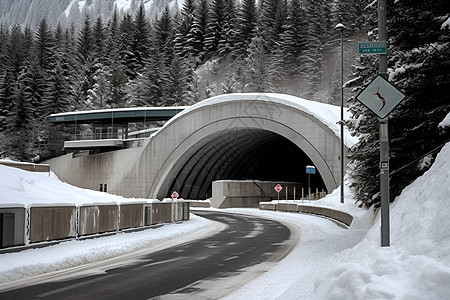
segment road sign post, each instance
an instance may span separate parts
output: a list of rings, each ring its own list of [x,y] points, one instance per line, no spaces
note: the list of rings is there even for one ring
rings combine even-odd
[[[390,196],[389,173],[389,149],[388,126],[388,121],[386,120],[380,119],[380,184],[381,206],[381,247],[390,247],[390,223],[389,210]],[[386,42],[387,40],[386,13],[386,0],[378,0],[378,22],[379,40]],[[379,56],[379,73],[384,79],[388,80],[387,65],[387,54],[383,54]],[[387,168],[382,170],[382,162],[388,163]]]
[[[381,246],[386,247],[390,246],[390,229],[389,214],[390,194],[389,171],[389,148],[388,125],[387,117],[394,108],[407,97],[388,81],[386,45],[387,36],[386,23],[386,0],[378,0],[378,22],[379,44],[367,45],[362,45],[368,47],[358,47],[365,49],[372,48],[374,49],[362,54],[379,54],[379,75],[357,96],[357,100],[359,101],[379,117],[380,155],[380,173],[381,219]],[[381,51],[383,47],[384,42],[384,51]]]
[[[313,166],[306,166],[306,174],[308,174],[308,200],[310,200],[310,196],[311,192],[310,187],[310,176],[311,174],[315,174],[316,172],[316,168]]]
[[[386,79],[386,75],[381,72],[378,76],[374,78],[356,98],[360,102],[379,117],[380,154],[380,184],[381,206],[381,247],[390,246],[390,236],[389,211],[390,195],[389,172],[389,148],[388,125],[387,116],[407,97]]]

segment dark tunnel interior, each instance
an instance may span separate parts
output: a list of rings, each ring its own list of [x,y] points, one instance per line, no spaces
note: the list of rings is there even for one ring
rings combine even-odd
[[[206,143],[188,159],[179,172],[167,192],[167,198],[175,190],[183,199],[204,200],[212,196],[212,182],[216,180],[244,180],[249,179],[267,181],[286,181],[301,182],[306,189],[308,185],[308,177],[305,166],[313,164],[306,154],[292,142],[285,138],[272,132],[260,129],[231,129],[223,132],[217,137]],[[310,175],[310,184],[311,188],[325,189],[325,185],[318,171],[315,175]]]

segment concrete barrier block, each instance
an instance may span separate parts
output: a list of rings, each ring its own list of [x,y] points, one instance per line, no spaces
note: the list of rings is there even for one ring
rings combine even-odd
[[[276,209],[276,204],[274,203],[260,203],[259,206],[260,209],[265,210],[270,210],[275,211]]]
[[[142,227],[144,223],[143,219],[144,217],[144,205],[142,204],[121,204],[120,207],[120,216],[119,229],[133,228],[138,227]]]
[[[304,213],[314,214],[323,216],[336,220],[345,224],[348,226],[350,226],[354,217],[349,214],[338,210],[335,210],[330,208],[317,206],[299,205],[298,210],[299,208],[299,212]]]
[[[72,237],[76,237],[76,206],[58,206],[54,207],[30,207],[30,232],[29,237],[31,243],[36,242],[61,239]]]
[[[98,207],[96,206],[83,206],[79,208],[79,223],[78,234],[81,235],[86,235],[98,233]]]
[[[117,205],[99,205],[98,208],[98,232],[100,233],[112,231],[115,231],[119,229],[119,206]]]
[[[119,209],[118,205],[90,205],[88,206],[81,206],[79,209],[79,226],[78,231],[79,235],[86,235],[114,231],[119,229],[118,224],[118,213]]]
[[[0,232],[4,232],[3,233],[3,237],[1,233],[0,234],[0,248],[4,248],[4,247],[24,245],[26,240],[25,235],[25,207],[0,207]],[[11,237],[10,235],[14,235]]]
[[[154,204],[146,204],[144,207],[144,214],[145,216],[144,220],[144,224],[145,226],[149,226],[152,225],[152,205]]]
[[[279,202],[277,203],[276,204],[276,210],[279,211],[297,212],[298,212],[298,205],[295,203],[287,203]]]
[[[189,206],[192,207],[203,207],[207,208],[211,207],[211,204],[209,202],[205,201],[189,201]]]
[[[167,203],[163,202],[161,203],[152,203],[152,213],[151,224],[167,223],[172,221],[172,210],[171,203]]]

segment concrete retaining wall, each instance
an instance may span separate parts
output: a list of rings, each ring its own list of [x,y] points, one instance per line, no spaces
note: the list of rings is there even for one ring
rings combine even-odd
[[[211,206],[218,208],[245,207],[251,207],[255,208],[259,207],[259,203],[272,200],[278,198],[278,194],[275,190],[274,187],[278,184],[282,185],[283,189],[287,189],[293,191],[294,186],[297,190],[301,190],[301,184],[293,182],[275,182],[269,181],[247,180],[238,181],[236,180],[221,180],[212,182],[212,196],[210,199]],[[282,193],[280,196],[281,199],[285,194]]]
[[[297,203],[271,202],[263,202],[265,203],[260,203],[259,208],[263,210],[270,210],[305,213],[318,215],[327,217],[335,220],[350,226],[352,222],[353,218],[350,214],[337,210],[325,207],[308,205],[301,204]]]

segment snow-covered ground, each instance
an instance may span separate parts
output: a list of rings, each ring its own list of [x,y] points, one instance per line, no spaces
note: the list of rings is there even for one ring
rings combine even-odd
[[[243,213],[266,217],[289,223],[299,228],[300,240],[291,253],[269,271],[256,278],[249,279],[248,284],[230,294],[226,299],[423,299],[450,299],[450,207],[447,202],[450,194],[450,142],[441,151],[430,170],[405,189],[391,206],[391,247],[380,247],[380,217],[374,217],[371,210],[357,209],[350,191],[346,188],[346,204],[340,204],[338,190],[316,203],[349,212],[355,217],[349,229],[343,228],[327,219],[309,215],[266,211],[254,209],[226,209],[234,213]],[[173,243],[174,239],[182,236],[187,239],[207,233],[215,227],[210,221],[193,215],[191,220],[180,224],[168,224],[159,228],[131,233],[120,233],[112,236],[80,241],[70,241],[40,249],[34,249],[0,255],[0,288],[17,279],[72,267],[137,251],[143,248],[156,248]],[[28,205],[42,201],[37,200],[36,189],[40,190],[39,200],[45,196],[57,201],[48,184],[52,184],[51,188],[72,195],[64,201],[86,201],[87,197],[95,202],[109,201],[116,202],[120,197],[92,191],[81,190],[59,182],[55,177],[44,174],[31,173],[0,166],[0,203],[5,205],[4,195],[15,195],[10,202],[23,201],[15,197],[23,197]]]

